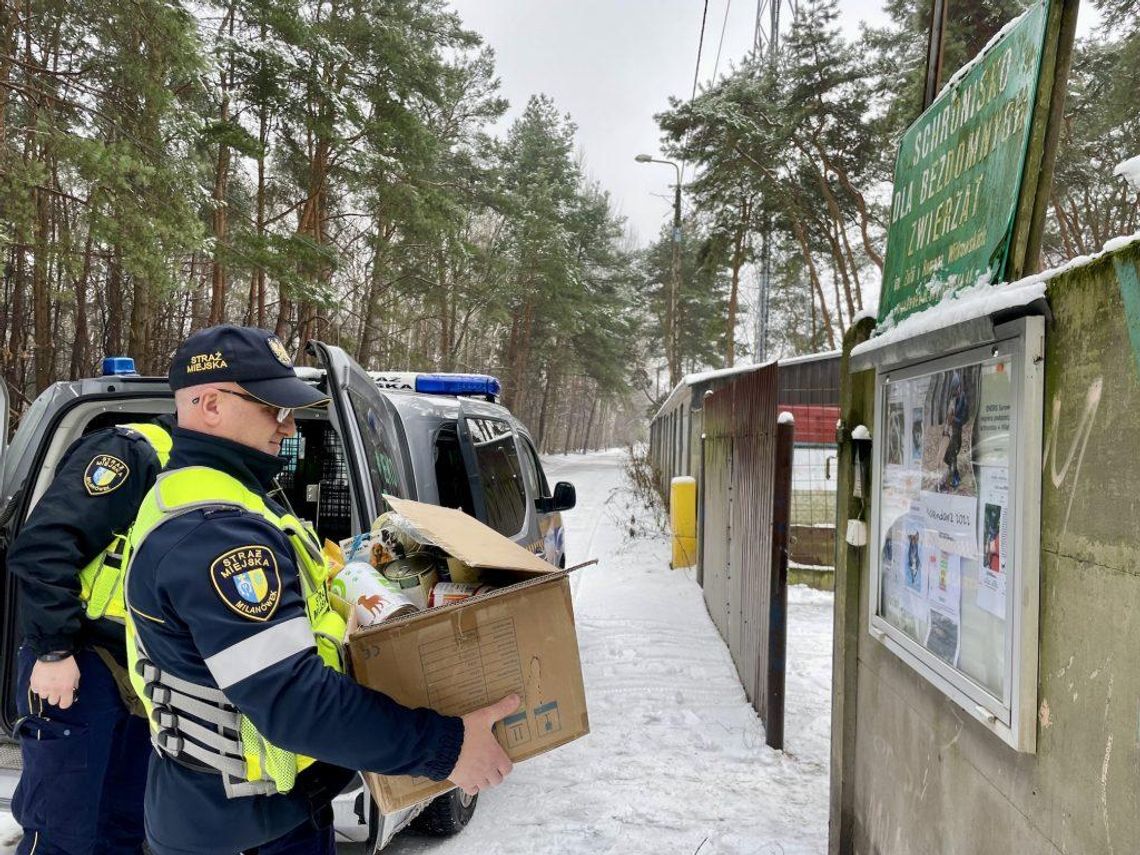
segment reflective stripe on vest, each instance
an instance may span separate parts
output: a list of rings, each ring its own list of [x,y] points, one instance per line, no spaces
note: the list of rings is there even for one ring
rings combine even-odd
[[[79,572],[80,597],[86,604],[86,616],[93,620],[104,618],[123,624],[125,617],[122,592],[122,570],[126,562],[125,552],[127,537],[125,533],[115,534],[111,543]],[[143,436],[156,453],[161,467],[166,467],[172,447],[172,437],[165,429],[158,425],[146,423],[133,423],[119,426],[134,431]]]
[[[292,514],[278,515],[266,505],[264,499],[227,474],[207,467],[190,467],[162,473],[142,503],[130,536],[129,554],[135,555],[144,541],[160,524],[187,513],[208,508],[236,507],[262,517],[289,538],[299,571],[306,617],[277,623],[204,660],[220,687],[201,686],[166,673],[149,658],[136,629],[136,620],[151,618],[127,608],[126,631],[131,680],[150,717],[153,744],[160,753],[187,760],[221,774],[228,798],[288,792],[293,786],[297,773],[316,761],[271,745],[225,696],[223,689],[314,645],[325,664],[342,674],[345,670],[341,643],[346,629],[345,619],[329,602],[327,569],[314,532]]]

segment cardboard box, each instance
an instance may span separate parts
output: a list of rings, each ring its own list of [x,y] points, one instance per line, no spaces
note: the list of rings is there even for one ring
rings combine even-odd
[[[516,692],[523,700],[519,711],[495,725],[496,736],[514,763],[525,760],[585,735],[589,729],[568,574],[582,565],[561,571],[463,512],[385,496],[391,506],[415,526],[425,542],[432,543],[471,566],[481,568],[488,583],[506,586],[487,594],[358,630],[349,640],[350,657],[357,680],[409,707],[429,707],[447,715],[462,715]],[[424,778],[365,774],[373,797],[384,813],[391,813],[448,791],[453,785]]]

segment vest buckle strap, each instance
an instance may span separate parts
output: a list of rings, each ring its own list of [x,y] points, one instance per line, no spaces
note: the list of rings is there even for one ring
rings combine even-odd
[[[165,706],[169,704],[171,699],[171,689],[155,681],[150,681],[144,687],[144,692],[149,700],[156,706]]]
[[[160,673],[158,668],[148,659],[140,656],[135,663],[135,672],[142,677],[145,683],[150,684],[156,681]]]
[[[152,719],[157,725],[160,731],[166,731],[177,732],[179,728],[179,716],[168,708],[155,706],[152,715]]]
[[[176,732],[168,730],[160,730],[155,733],[155,738],[156,744],[160,751],[172,757],[178,757],[183,751],[185,744],[183,737]]]

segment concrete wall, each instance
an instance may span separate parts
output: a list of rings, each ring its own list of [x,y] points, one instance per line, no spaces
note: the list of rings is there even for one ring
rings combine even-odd
[[[1042,503],[1042,544],[1037,753],[1018,755],[867,634],[868,551],[841,546],[837,578],[833,727],[831,851],[862,853],[1019,853],[1140,853],[1140,280],[1140,244],[1136,244],[1049,281],[1048,298],[1055,319],[1047,328]],[[871,421],[872,372],[852,376],[843,406],[846,425]],[[850,449],[845,445],[840,458],[841,477],[850,473]],[[846,528],[846,506],[841,499],[839,530]],[[850,489],[841,480],[840,497]]]

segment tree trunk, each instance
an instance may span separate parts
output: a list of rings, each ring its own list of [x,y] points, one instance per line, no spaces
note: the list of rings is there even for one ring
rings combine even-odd
[[[107,328],[107,338],[104,349],[106,355],[123,355],[123,323],[124,317],[122,272],[120,258],[120,250],[115,246],[108,261],[108,273],[106,291],[108,321]]]
[[[44,390],[53,380],[52,371],[54,350],[51,329],[51,288],[49,280],[48,259],[50,240],[50,205],[48,191],[38,188],[34,193],[36,212],[36,229],[32,287],[35,367],[35,385],[37,393]]]
[[[136,359],[140,373],[149,373],[149,337],[151,290],[148,280],[144,277],[136,274],[133,278],[132,302],[129,335],[128,354]]]
[[[229,147],[223,143],[219,145],[215,165],[215,176],[213,194],[214,209],[212,216],[212,226],[215,243],[211,282],[211,307],[208,326],[215,326],[225,321],[225,307],[227,282],[225,266],[222,257],[227,236],[227,211],[226,202],[230,157]],[[229,97],[225,94],[222,99],[220,120],[224,123],[228,120]]]
[[[746,225],[750,216],[750,203],[745,200],[742,204],[741,218],[735,238],[734,249],[731,265],[731,285],[727,311],[725,365],[729,368],[734,367],[735,349],[735,328],[737,315],[740,272],[744,258],[744,245],[746,233]]]
[[[589,449],[590,438],[594,422],[599,396],[595,388],[592,400],[589,416],[587,420],[582,445],[582,453],[585,454]]]
[[[811,254],[804,225],[800,219],[793,219],[793,227],[809,272],[810,279],[814,290],[819,298],[822,323],[827,333],[829,346],[832,351],[836,348],[835,336],[822,287],[814,261]]]
[[[79,379],[87,374],[89,367],[88,347],[89,349],[87,317],[87,292],[91,269],[93,239],[89,228],[86,238],[82,272],[75,282],[75,301],[76,325],[69,373],[70,379]]]

